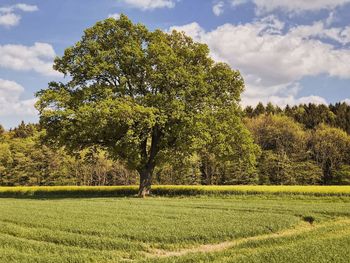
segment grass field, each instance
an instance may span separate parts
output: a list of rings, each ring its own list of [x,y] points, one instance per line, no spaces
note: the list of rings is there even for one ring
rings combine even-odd
[[[0,198],[0,262],[10,263],[17,262],[137,262],[349,262],[350,254],[350,198],[346,196],[260,195],[251,195],[199,196],[195,197],[155,197],[140,199],[131,197],[99,198],[58,198],[36,199]]]

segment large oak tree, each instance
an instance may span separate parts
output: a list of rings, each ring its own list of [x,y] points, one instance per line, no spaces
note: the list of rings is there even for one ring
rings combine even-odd
[[[153,169],[170,156],[187,156],[201,148],[215,144],[223,158],[235,157],[245,159],[254,166],[254,146],[249,134],[241,122],[239,105],[240,95],[244,88],[244,82],[239,72],[231,69],[227,64],[214,62],[210,57],[208,47],[204,44],[197,43],[183,33],[177,32],[166,33],[160,30],[150,31],[143,25],[132,23],[124,14],[118,19],[107,19],[86,30],[81,40],[65,50],[64,55],[55,59],[54,68],[68,77],[66,83],[58,82],[50,82],[48,88],[38,92],[39,101],[36,106],[40,112],[40,122],[46,129],[47,141],[63,145],[70,150],[76,150],[97,145],[106,149],[113,157],[126,161],[129,167],[136,169],[140,175],[139,195],[144,196],[150,192]]]

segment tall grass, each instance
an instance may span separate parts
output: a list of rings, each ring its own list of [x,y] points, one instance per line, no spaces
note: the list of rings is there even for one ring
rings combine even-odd
[[[225,262],[255,262],[264,263],[303,262],[324,263],[329,262],[342,263],[349,262],[350,254],[350,198],[336,197],[319,197],[295,198],[291,196],[283,196],[276,198],[247,196],[189,198],[185,197],[162,197],[141,199],[137,198],[82,198],[36,199],[4,198],[0,199],[0,262],[13,263],[116,263],[125,262],[146,263]],[[221,245],[225,247],[217,252],[203,251],[176,257],[157,257],[164,253]],[[228,242],[238,244],[231,248],[224,245]],[[313,218],[312,223],[307,218]]]
[[[326,196],[350,196],[350,186],[268,186],[246,185],[224,186],[211,186],[159,185],[152,186],[152,194],[159,196],[186,196],[209,195],[256,195],[260,194],[273,195],[303,195]],[[37,186],[33,187],[0,187],[0,197],[58,197],[103,197],[126,196],[132,196],[137,194],[138,186],[134,185],[132,186],[49,186],[41,187]]]

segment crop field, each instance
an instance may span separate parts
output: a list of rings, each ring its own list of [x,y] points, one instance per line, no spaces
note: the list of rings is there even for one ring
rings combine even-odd
[[[322,196],[350,196],[350,186],[298,186],[300,185],[291,186],[250,185],[218,186],[208,186],[198,185],[194,186],[172,185],[156,185],[152,187],[152,194],[159,196],[190,196],[207,195],[211,196],[234,195],[254,195],[258,194],[271,195],[299,195]],[[0,197],[75,197],[98,197],[133,196],[138,194],[138,186],[134,186],[51,186],[45,187],[41,186],[27,187],[0,187]]]
[[[0,198],[0,262],[10,263],[15,262],[143,262],[349,262],[350,254],[350,199],[347,195],[327,196],[303,195],[266,195],[262,194],[248,195],[162,197],[156,196],[143,199],[131,197],[95,198],[4,198]]]

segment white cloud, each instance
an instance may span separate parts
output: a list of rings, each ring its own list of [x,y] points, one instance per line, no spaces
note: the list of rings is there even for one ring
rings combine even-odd
[[[24,88],[19,84],[13,81],[5,80],[0,78],[0,116],[8,116],[12,117],[17,116],[25,117],[30,116],[36,116],[37,112],[34,106],[36,100],[34,97],[33,99],[21,100],[20,97],[24,91]]]
[[[267,14],[277,10],[287,13],[292,14],[299,14],[304,12],[309,11],[313,12],[323,10],[333,10],[339,7],[350,3],[350,0],[228,0],[231,4],[234,7],[245,4],[250,2],[255,5],[255,10],[256,14],[261,15]],[[330,21],[334,17],[329,17]]]
[[[249,0],[230,0],[231,5],[234,7],[245,4],[249,2]]]
[[[326,99],[323,98],[319,96],[310,95],[312,96],[302,97],[298,99],[297,98],[297,103],[295,104],[306,104],[310,103],[319,104],[328,104],[326,100]]]
[[[207,33],[198,23],[192,23],[184,26],[171,28],[184,31],[198,41],[208,44],[211,50],[214,59],[229,63],[232,67],[240,70],[246,82],[246,90],[243,96],[243,104],[255,104],[259,101],[267,101],[272,100],[280,104],[287,103],[298,103],[297,93],[302,87],[297,83],[304,77],[325,74],[329,76],[350,79],[350,48],[338,48],[328,43],[321,41],[320,37],[337,39],[335,38],[340,37],[337,41],[347,42],[348,29],[338,28],[325,29],[323,25],[297,26],[286,30],[283,23],[274,17],[270,16],[250,23],[236,25],[232,24],[225,24]],[[298,99],[303,102],[307,100],[321,103],[325,103],[324,99],[314,96]]]
[[[44,43],[36,43],[32,46],[16,45],[7,44],[9,45],[0,45],[0,67],[16,70],[25,71],[32,70],[41,74],[49,76],[61,76],[61,74],[53,70],[52,66],[53,64],[53,60],[56,55],[54,49],[50,44]]]
[[[350,105],[350,99],[348,98],[342,101],[343,102],[347,104]]]
[[[18,95],[24,91],[23,87],[17,83],[16,82],[2,79],[0,79],[0,97],[3,98],[4,98],[9,101],[17,100],[18,98],[17,94]]]
[[[188,35],[195,39],[195,40],[200,41],[203,35],[204,36],[206,34],[205,30],[196,22],[195,22],[181,26],[176,26],[170,27],[169,31],[175,30],[184,32]]]
[[[213,13],[217,16],[220,16],[224,11],[224,3],[225,2],[221,1],[219,2],[215,4],[214,4],[212,9]]]
[[[296,27],[292,29],[291,30],[291,34],[293,34],[296,36],[304,38],[310,38],[308,39],[315,37],[326,39],[330,39],[335,41],[341,44],[345,45],[350,43],[350,26],[347,26],[343,28],[326,28],[326,23],[328,22],[325,23],[321,21],[317,21],[311,25],[304,25]]]
[[[37,11],[39,10],[37,6],[35,5],[30,5],[26,4],[21,3],[17,4],[14,7],[22,11],[27,12],[32,12]]]
[[[31,12],[37,11],[39,10],[37,6],[20,3],[15,5],[7,6],[0,7],[0,26],[9,27],[15,26],[19,24],[21,17],[19,14],[15,13],[16,11]]]
[[[129,6],[131,7],[138,8],[144,10],[150,10],[158,8],[173,8],[175,5],[175,0],[120,0]]]
[[[117,20],[120,18],[120,14],[118,13],[113,13],[115,14],[110,14],[109,13],[108,18],[113,18]]]
[[[328,104],[326,100],[323,98],[318,96],[310,95],[312,96],[303,97],[296,99],[296,98],[292,96],[282,97],[274,96],[270,97],[267,101],[262,101],[266,104],[268,102],[270,102],[276,105],[278,105],[282,107],[286,105],[294,106],[295,105],[303,104],[307,104],[311,103],[319,105],[319,104],[323,104],[327,105]],[[257,101],[256,103],[253,104],[257,104]]]
[[[35,5],[31,5],[20,3],[18,4],[8,6],[4,6],[0,7],[0,13],[11,13],[17,10],[20,10],[24,12],[32,12],[37,11],[39,10],[37,6]]]
[[[20,16],[12,13],[8,13],[2,14],[0,12],[0,26],[10,27],[18,25],[21,18]]]
[[[256,13],[261,14],[269,13],[276,10],[279,10],[290,13],[298,13],[306,11],[332,10],[340,6],[350,3],[350,0],[292,0],[294,1],[288,0],[253,0],[256,6]]]

